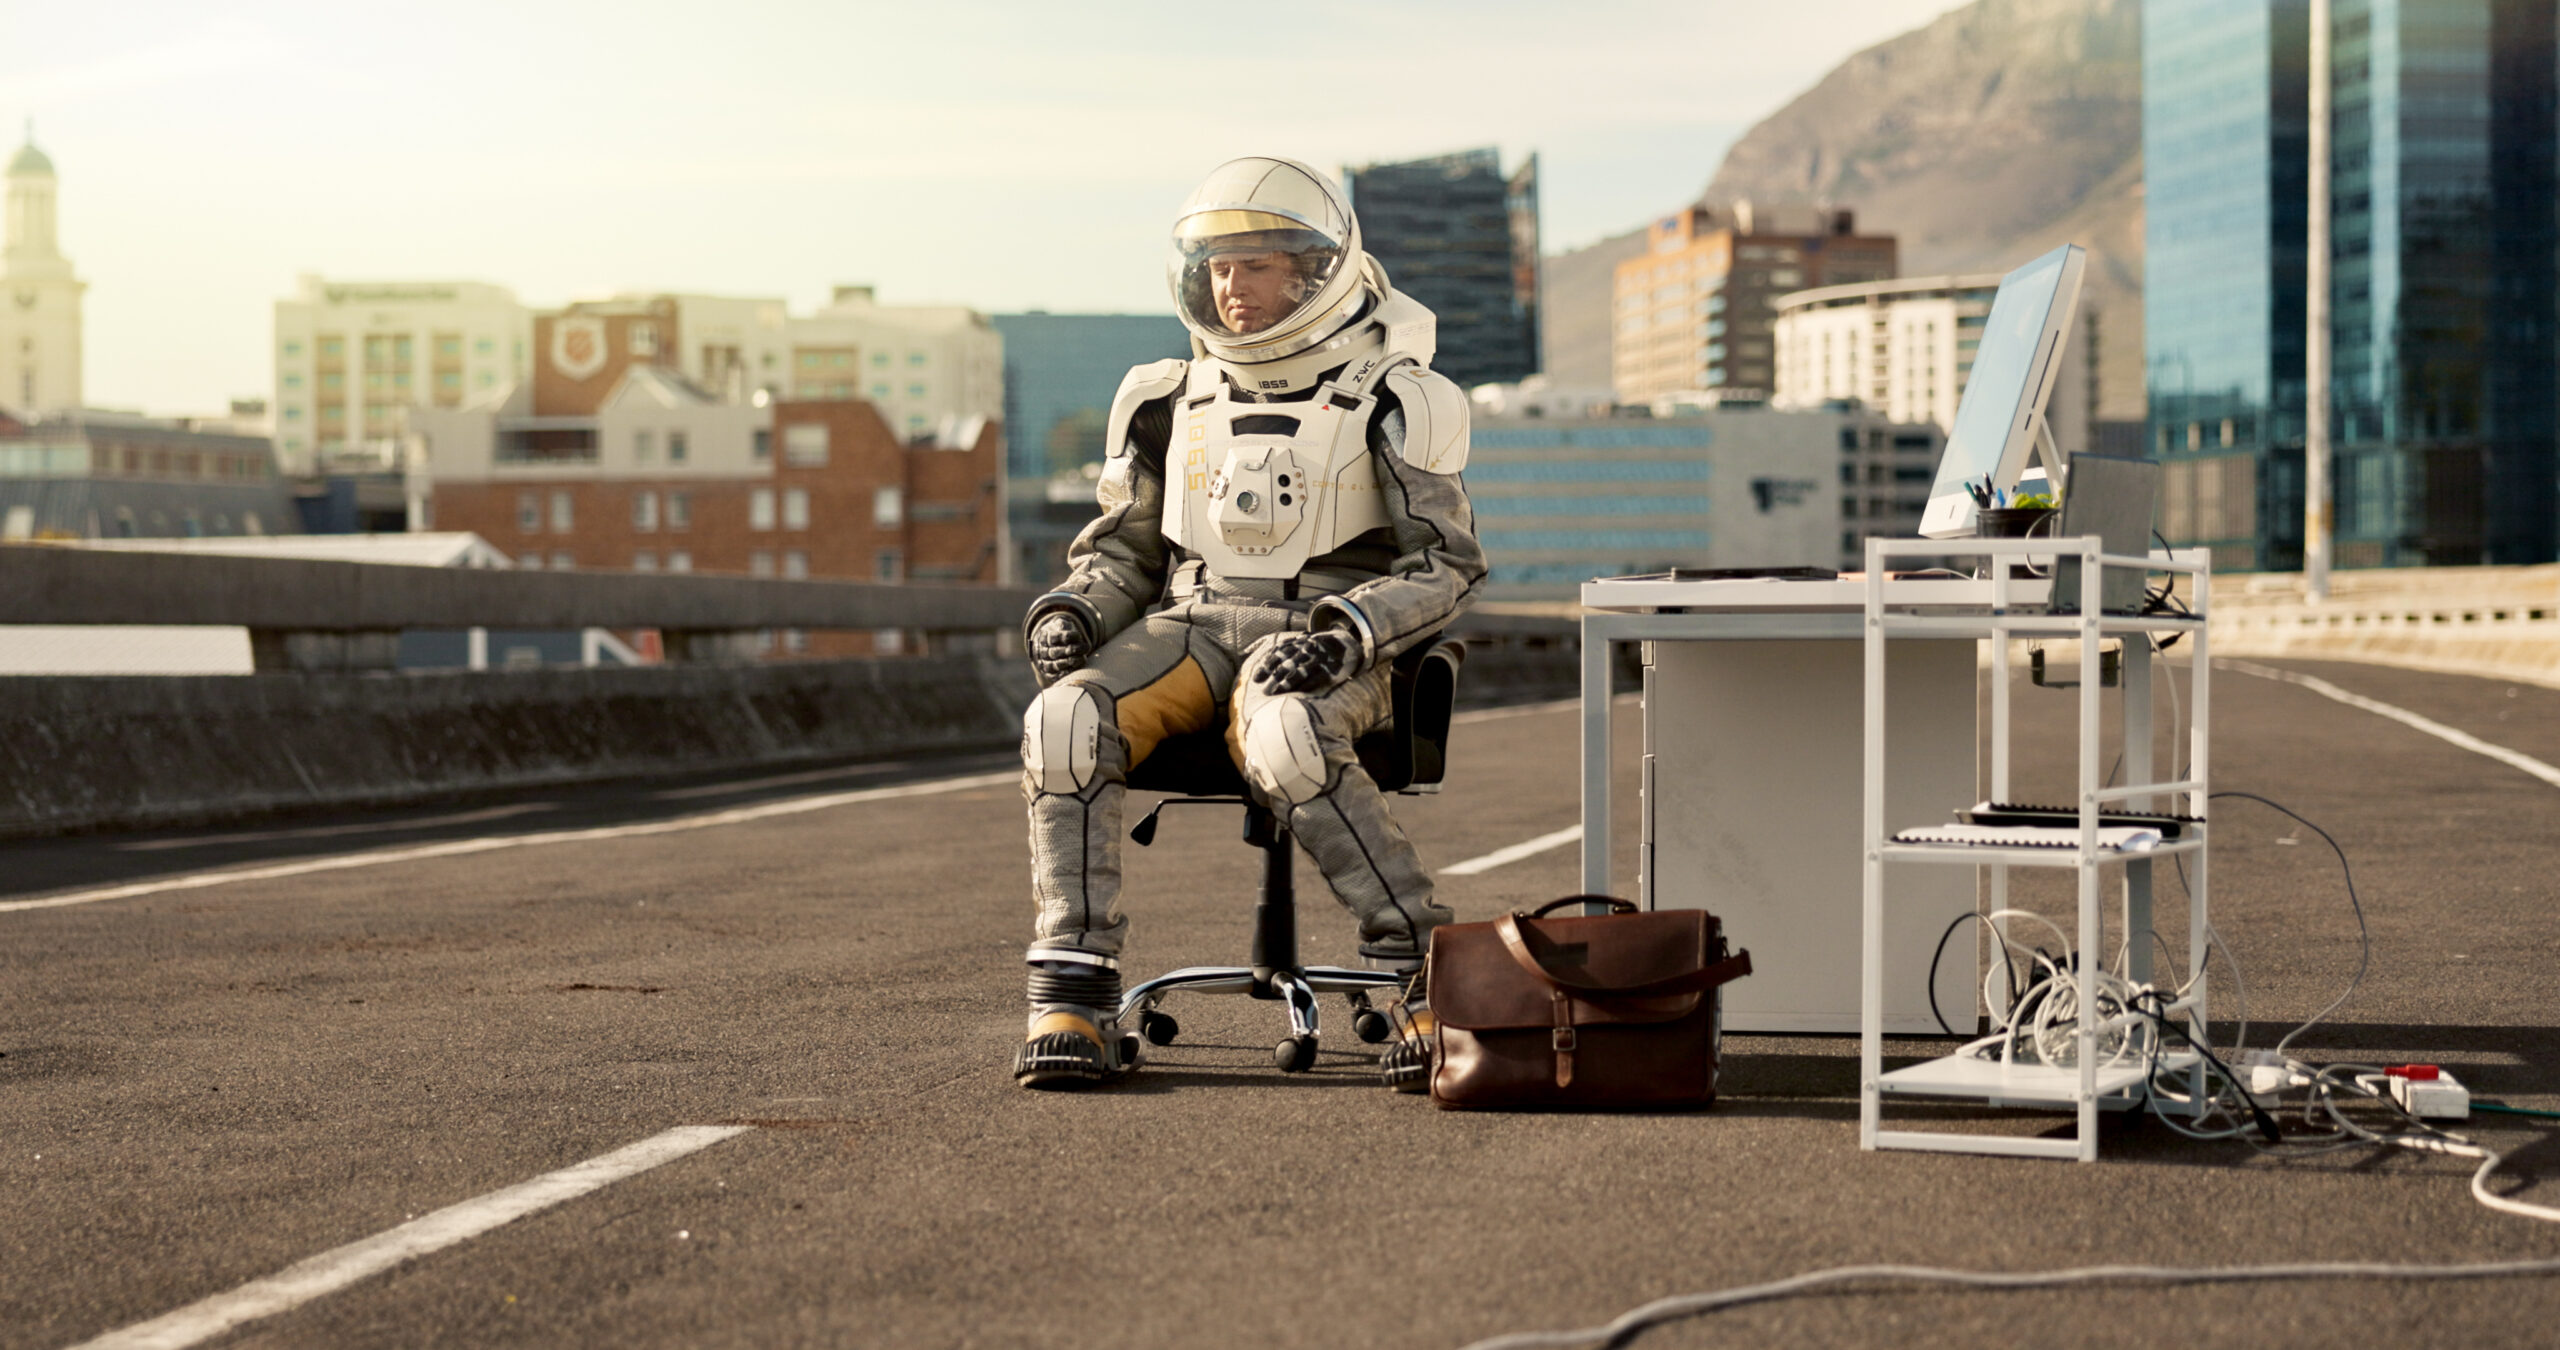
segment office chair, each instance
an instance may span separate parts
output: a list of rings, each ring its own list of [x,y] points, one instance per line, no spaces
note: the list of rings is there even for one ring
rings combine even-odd
[[[1168,739],[1128,775],[1129,788],[1172,793],[1129,830],[1134,843],[1151,846],[1162,810],[1175,805],[1231,804],[1245,807],[1243,839],[1262,852],[1263,874],[1253,919],[1249,965],[1188,967],[1143,983],[1126,993],[1118,1011],[1121,1027],[1132,1025],[1153,1046],[1173,1044],[1180,1025],[1158,1005],[1174,992],[1236,994],[1285,1003],[1291,1034],[1274,1047],[1273,1060],[1282,1072],[1299,1073],[1314,1067],[1320,1035],[1317,995],[1346,994],[1358,1038],[1374,1045],[1393,1034],[1387,1016],[1370,1004],[1370,990],[1398,988],[1404,977],[1391,971],[1303,965],[1298,957],[1294,885],[1295,843],[1283,817],[1254,801],[1227,748],[1224,725]],[[1406,795],[1435,794],[1442,784],[1456,677],[1465,653],[1461,642],[1441,637],[1397,658],[1391,670],[1391,717],[1354,744],[1361,764],[1383,791]]]

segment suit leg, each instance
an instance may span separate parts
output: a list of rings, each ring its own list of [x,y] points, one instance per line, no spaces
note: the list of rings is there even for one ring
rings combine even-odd
[[[1236,744],[1248,780],[1276,807],[1285,807],[1290,826],[1335,893],[1359,923],[1362,955],[1398,965],[1420,961],[1431,930],[1455,917],[1435,902],[1433,884],[1413,847],[1390,813],[1384,795],[1358,761],[1353,743],[1391,714],[1388,670],[1380,666],[1323,690],[1276,695],[1264,692],[1247,677],[1238,679],[1232,701]],[[1239,665],[1246,673],[1257,667],[1261,643]]]

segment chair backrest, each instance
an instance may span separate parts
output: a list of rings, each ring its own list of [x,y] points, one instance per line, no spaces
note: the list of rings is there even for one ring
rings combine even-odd
[[[1435,792],[1444,778],[1456,679],[1465,655],[1462,642],[1443,637],[1413,649],[1396,660],[1390,673],[1391,717],[1354,744],[1361,763],[1384,792]],[[1131,788],[1195,796],[1247,796],[1246,784],[1229,755],[1224,725],[1167,739],[1128,776]]]

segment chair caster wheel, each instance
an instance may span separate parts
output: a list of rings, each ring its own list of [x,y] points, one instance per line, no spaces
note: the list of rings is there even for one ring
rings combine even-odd
[[[1124,1070],[1134,1069],[1140,1064],[1142,1057],[1142,1049],[1138,1035],[1125,1034],[1120,1037],[1119,1044],[1120,1068]]]
[[[1378,1044],[1386,1042],[1393,1034],[1392,1024],[1385,1015],[1373,1009],[1363,1008],[1353,1018],[1352,1027],[1359,1040],[1368,1044]]]
[[[1174,1042],[1180,1031],[1179,1024],[1173,1016],[1150,1009],[1140,1013],[1138,1021],[1140,1032],[1148,1043],[1158,1046],[1166,1046]]]
[[[1272,1052],[1275,1064],[1283,1073],[1304,1073],[1314,1066],[1317,1055],[1317,1042],[1313,1036],[1296,1036],[1278,1043]]]

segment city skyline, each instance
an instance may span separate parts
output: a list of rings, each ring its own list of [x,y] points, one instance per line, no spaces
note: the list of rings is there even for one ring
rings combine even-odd
[[[313,4],[95,15],[72,7],[18,15],[21,40],[0,63],[0,114],[26,118],[61,171],[62,247],[88,281],[88,401],[164,413],[210,411],[267,386],[270,308],[301,276],[489,281],[541,307],[631,289],[774,295],[811,307],[839,283],[876,284],[885,303],[965,303],[985,311],[1160,312],[1162,220],[1201,171],[1234,153],[1287,153],[1327,169],[1493,143],[1545,163],[1545,234],[1557,252],[1621,231],[1696,195],[1731,141],[1846,56],[1954,8],[1950,0],[1814,0],[1780,14],[1744,5],[1627,2],[1562,18],[1527,5],[1309,9],[1311,35],[1368,27],[1362,41],[1310,40],[1304,69],[1278,69],[1189,8],[1144,3],[1067,13],[999,3],[870,14],[775,3],[736,13],[719,32],[674,7],[449,5],[431,25]],[[1270,98],[1186,97],[1184,74],[1224,69],[1241,81],[1302,91],[1301,110],[1274,136]]]

